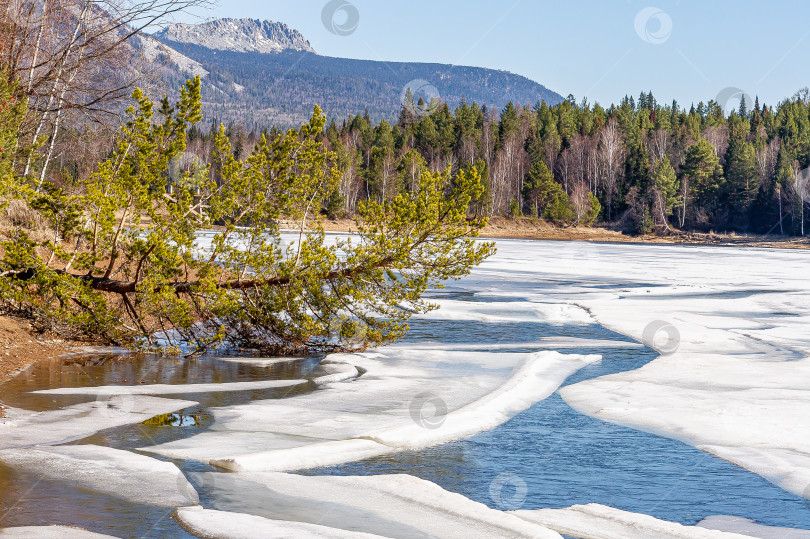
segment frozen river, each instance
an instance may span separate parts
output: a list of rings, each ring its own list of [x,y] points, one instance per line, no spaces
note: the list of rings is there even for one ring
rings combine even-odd
[[[466,278],[433,295],[442,308],[413,322],[411,334],[397,345],[361,354],[292,359],[206,357],[194,360],[79,358],[39,365],[0,387],[0,400],[15,408],[0,426],[0,527],[65,524],[119,537],[189,537],[171,516],[176,507],[199,505],[217,511],[183,510],[176,517],[196,534],[238,525],[300,536],[363,532],[390,537],[468,536],[628,536],[693,537],[734,537],[694,525],[729,529],[771,537],[808,537],[810,522],[810,372],[808,322],[810,307],[807,255],[801,251],[500,240],[498,253]]]

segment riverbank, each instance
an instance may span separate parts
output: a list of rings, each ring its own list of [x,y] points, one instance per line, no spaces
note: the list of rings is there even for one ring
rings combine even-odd
[[[0,383],[9,379],[38,361],[52,358],[70,351],[77,343],[66,341],[52,335],[35,333],[32,327],[25,321],[10,317],[0,316]],[[0,395],[0,417],[4,417],[2,395]]]
[[[701,233],[693,232],[664,236],[650,235],[633,236],[621,231],[602,227],[557,227],[543,222],[530,219],[510,219],[497,217],[490,219],[489,223],[481,232],[481,238],[508,239],[523,239],[581,241],[612,243],[668,244],[715,245],[799,249],[810,249],[810,239],[794,237],[728,233]],[[352,232],[356,230],[353,219],[344,219],[328,220],[324,219],[323,224],[324,229],[329,232]]]

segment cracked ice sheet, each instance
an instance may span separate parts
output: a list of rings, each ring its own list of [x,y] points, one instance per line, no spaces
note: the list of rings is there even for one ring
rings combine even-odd
[[[236,511],[272,519],[282,519],[389,537],[431,537],[454,538],[485,537],[519,537],[560,538],[558,534],[539,524],[526,521],[511,514],[493,509],[458,494],[447,491],[435,484],[409,475],[351,476],[306,476],[282,473],[209,473],[191,473],[192,480],[204,484],[212,506],[225,511]]]
[[[111,495],[136,503],[168,507],[195,505],[198,501],[198,495],[182,473],[174,464],[126,451],[95,445],[67,445],[55,447],[32,447],[0,451],[0,462],[9,466],[29,471],[43,477],[66,480],[85,488]]]
[[[309,383],[305,379],[292,380],[263,380],[242,382],[187,384],[164,384],[123,386],[119,385],[111,385],[87,387],[72,387],[33,391],[32,393],[41,394],[74,395],[108,396],[113,395],[167,395],[246,391],[262,390],[295,386]]]
[[[29,526],[6,528],[0,528],[0,539],[114,539],[114,536],[100,534],[87,531],[82,529],[64,526],[55,526]]]
[[[90,402],[74,405],[51,411],[41,412],[34,412],[18,409],[7,409],[7,419],[0,419],[0,450],[38,445],[60,444],[81,439],[105,429],[139,423],[158,415],[175,412],[198,404],[197,402],[144,396],[122,395],[112,395]]]
[[[629,512],[597,504],[587,504],[558,509],[520,510],[511,513],[527,521],[543,525],[560,533],[583,539],[645,539],[653,537],[657,539],[744,539],[745,535],[684,525],[658,519],[647,515]]]
[[[211,409],[214,420],[210,431],[187,439],[140,449],[174,458],[192,458],[231,470],[284,471],[344,463],[400,450],[425,447],[463,438],[493,428],[553,393],[568,376],[582,367],[599,360],[600,356],[566,355],[550,351],[522,354],[398,349],[387,348],[374,352],[332,355],[325,362],[350,362],[366,372],[362,377],[348,383],[330,384],[326,389],[289,399],[257,401],[244,405]],[[437,408],[441,414],[437,419],[432,416]]]
[[[587,380],[559,391],[568,404],[591,416],[672,437],[697,446],[744,467],[797,494],[810,496],[810,461],[805,453],[810,447],[810,415],[810,311],[810,283],[807,279],[808,251],[702,247],[635,245],[575,245],[569,242],[498,241],[499,253],[477,268],[459,285],[489,295],[539,302],[576,304],[586,309],[597,322],[614,331],[641,341],[648,324],[660,320],[675,326],[680,336],[677,351],[669,351],[660,340],[653,339],[652,346],[668,352],[638,370]]]

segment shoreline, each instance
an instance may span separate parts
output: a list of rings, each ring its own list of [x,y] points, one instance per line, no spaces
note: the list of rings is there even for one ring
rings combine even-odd
[[[504,239],[576,241],[607,243],[661,245],[698,245],[793,249],[810,249],[810,238],[729,233],[708,233],[694,232],[661,236],[651,234],[640,236],[632,236],[621,231],[600,227],[581,227],[559,228],[540,221],[533,221],[527,218],[519,219],[509,219],[495,216],[479,234],[480,239]],[[354,221],[350,219],[323,219],[321,223],[325,232],[346,233],[355,232]]]
[[[79,343],[68,341],[46,334],[37,334],[27,321],[8,316],[0,316],[0,384],[12,379],[38,361],[44,361],[72,351]],[[0,418],[5,417],[2,395],[0,392]]]

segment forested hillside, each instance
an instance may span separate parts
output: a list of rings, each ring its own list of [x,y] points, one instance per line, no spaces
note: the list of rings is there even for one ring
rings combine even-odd
[[[372,121],[396,120],[406,87],[411,87],[416,96],[448,103],[454,108],[464,99],[501,108],[511,101],[524,104],[542,100],[557,104],[563,97],[530,79],[504,71],[442,64],[385,62],[328,57],[306,52],[290,50],[269,54],[215,50],[199,46],[165,40],[164,43],[201,64],[210,73],[203,81],[204,112],[207,116],[241,124],[251,129],[272,125],[291,127],[299,125],[308,119],[315,104],[321,106],[329,118],[341,121],[351,115],[367,111]]]
[[[541,101],[530,109],[511,104],[498,111],[464,102],[453,110],[444,104],[431,112],[418,103],[405,104],[396,123],[372,123],[367,115],[358,115],[339,124],[334,123],[327,129],[328,144],[337,154],[342,176],[339,195],[325,203],[328,214],[353,213],[359,201],[388,199],[409,188],[423,170],[478,168],[486,182],[486,193],[473,203],[472,211],[479,215],[536,216],[561,225],[592,224],[596,219],[634,232],[668,234],[676,230],[733,231],[804,235],[810,158],[810,105],[805,91],[775,106],[741,103],[739,109],[727,115],[715,100],[685,109],[677,103],[661,104],[649,93],[642,93],[637,100],[630,97],[608,108],[568,99],[554,106]],[[238,151],[246,151],[258,136],[232,126],[229,131]],[[193,138],[198,151],[205,152],[206,139],[198,130]]]

